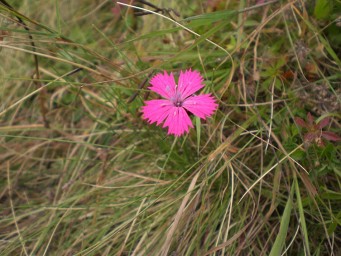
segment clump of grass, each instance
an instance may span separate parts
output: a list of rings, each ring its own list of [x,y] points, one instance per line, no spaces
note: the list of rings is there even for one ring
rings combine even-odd
[[[331,33],[339,26],[337,16],[341,7],[336,0],[322,8],[324,0],[313,3],[274,1],[258,7],[247,1],[208,1],[200,4],[196,1],[169,1],[156,9],[145,4],[140,7],[138,16],[132,9],[122,5],[120,17],[112,17],[113,2],[73,1],[23,1],[13,6],[0,5],[1,30],[0,145],[0,198],[1,202],[0,241],[1,255],[278,255],[338,255],[340,249],[340,143],[326,140],[323,146],[305,142],[304,134],[295,121],[306,116],[308,112],[319,121],[329,118],[324,131],[340,135],[340,34]],[[162,70],[177,72],[189,68],[199,70],[204,76],[207,90],[218,98],[219,108],[213,117],[206,121],[195,120],[196,126],[188,135],[178,138],[167,136],[165,130],[142,121],[140,109],[145,99],[157,97],[147,89],[148,80],[154,72]],[[158,14],[147,14],[148,10],[154,10]]]

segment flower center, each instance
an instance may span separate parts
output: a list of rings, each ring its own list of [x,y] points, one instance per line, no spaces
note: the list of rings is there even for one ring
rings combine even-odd
[[[179,92],[175,92],[177,93],[171,98],[171,100],[174,106],[178,107],[182,107],[183,103],[183,100],[181,98],[181,94]]]
[[[180,107],[182,107],[182,102],[181,101],[177,101],[175,104],[175,106]]]

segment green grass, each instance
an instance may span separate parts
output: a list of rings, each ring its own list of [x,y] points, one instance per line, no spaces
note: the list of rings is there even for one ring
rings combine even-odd
[[[339,16],[341,6],[340,1],[276,1],[258,8],[253,1],[162,1],[162,8],[168,11],[161,15],[155,14],[136,16],[131,8],[122,7],[119,17],[112,13],[113,1],[26,1],[9,1],[12,9],[0,4],[0,212],[0,255],[339,255],[341,251],[341,167],[340,142],[324,141],[324,148],[303,139],[307,131],[295,124],[294,117],[306,118],[308,111],[319,121],[328,116],[331,122],[323,129],[340,135],[341,103],[341,40]],[[140,109],[146,99],[157,98],[147,89],[150,76],[164,70],[178,72],[190,68],[200,71],[205,79],[205,93],[213,93],[219,104],[218,112],[205,121],[192,118],[194,129],[180,139],[167,135],[167,131],[142,120]]]

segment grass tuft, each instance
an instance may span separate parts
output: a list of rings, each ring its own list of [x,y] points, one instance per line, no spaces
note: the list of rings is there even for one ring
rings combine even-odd
[[[113,1],[26,1],[0,2],[0,244],[0,255],[336,255],[341,253],[340,211],[341,187],[340,115],[341,105],[341,36],[339,30],[341,5],[339,1],[186,1],[122,1],[114,6]],[[150,77],[163,70],[176,73],[189,68],[199,71],[205,78],[205,92],[215,96],[219,105],[217,112],[206,121],[191,117],[195,125],[188,134],[179,138],[167,135],[167,131],[142,120],[140,109],[145,100],[158,97],[148,89]]]

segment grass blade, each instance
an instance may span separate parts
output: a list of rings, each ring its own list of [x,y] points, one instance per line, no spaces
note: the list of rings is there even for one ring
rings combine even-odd
[[[277,236],[274,244],[269,255],[272,256],[276,256],[281,255],[281,253],[285,244],[288,228],[290,222],[290,218],[292,209],[292,198],[294,190],[294,186],[292,186],[291,190],[290,195],[286,204],[281,220],[280,229]]]

